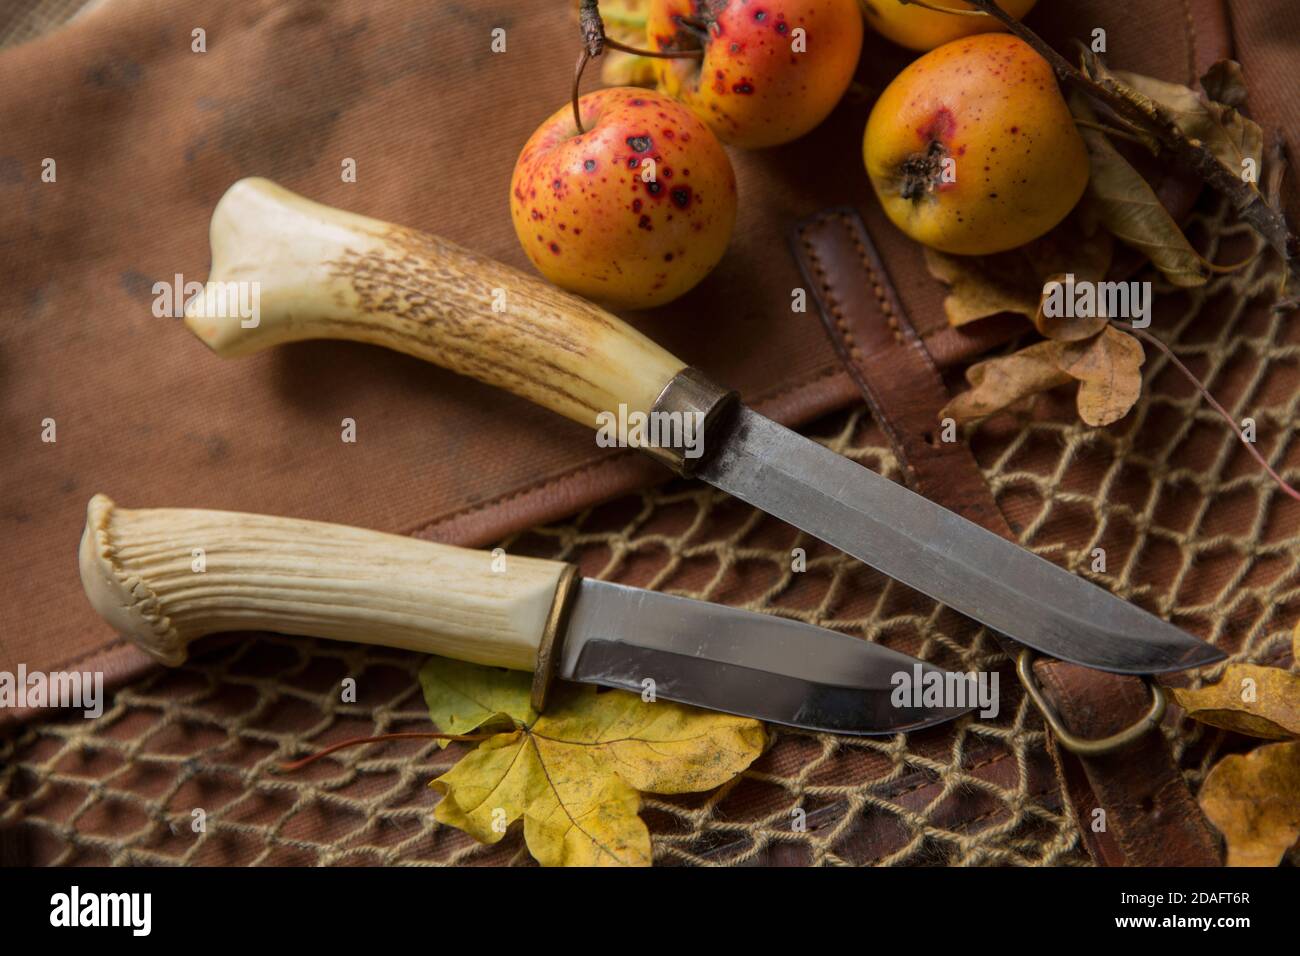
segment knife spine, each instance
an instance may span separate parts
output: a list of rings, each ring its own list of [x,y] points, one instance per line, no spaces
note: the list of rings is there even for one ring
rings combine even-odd
[[[279,517],[197,509],[124,509],[102,494],[90,500],[80,551],[81,578],[91,605],[121,633],[163,664],[183,663],[191,640],[218,631],[262,630],[389,646],[518,670],[533,671],[561,585],[572,574],[563,562],[477,551],[339,525]]]

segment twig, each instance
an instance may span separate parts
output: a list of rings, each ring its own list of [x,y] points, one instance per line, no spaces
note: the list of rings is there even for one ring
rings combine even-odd
[[[598,7],[598,0],[581,0],[579,12],[579,25],[583,37],[584,47],[590,57],[597,57],[601,55],[606,38],[605,28]]]
[[[1195,387],[1206,401],[1231,427],[1248,451],[1268,474],[1282,491],[1294,499],[1300,501],[1300,493],[1278,474],[1251,442],[1247,441],[1241,428],[1226,409],[1217,401],[1207,388],[1162,340],[1144,330],[1123,322],[1112,323],[1156,346]]]
[[[1147,145],[1140,137],[1128,132],[1109,125],[1082,120],[1076,117],[1074,121],[1075,125],[1101,132],[1113,138],[1120,138],[1141,145]]]
[[[581,78],[589,60],[601,56],[606,48],[630,54],[655,58],[703,58],[703,49],[675,50],[646,50],[633,47],[608,37],[598,7],[598,0],[581,0],[579,11],[579,23],[583,44],[576,66],[571,88],[571,99],[574,121],[578,134],[585,133],[579,106],[579,87]]]
[[[297,761],[280,764],[278,768],[281,772],[293,772],[337,751],[354,746],[370,743],[401,739],[440,739],[452,741],[481,741],[497,735],[489,733],[462,735],[431,732],[402,732],[367,737],[353,738],[337,743]]]
[[[1148,133],[1180,162],[1228,199],[1238,216],[1256,230],[1283,259],[1289,271],[1296,271],[1300,262],[1300,238],[1290,231],[1284,216],[1269,204],[1259,190],[1254,189],[1225,166],[1204,146],[1189,139],[1170,118],[1150,115],[1104,82],[1095,81],[1085,76],[1031,30],[1001,9],[995,0],[968,0],[971,4],[997,19],[1013,34],[1028,44],[1046,60],[1062,82],[1070,84],[1106,106],[1122,119]]]

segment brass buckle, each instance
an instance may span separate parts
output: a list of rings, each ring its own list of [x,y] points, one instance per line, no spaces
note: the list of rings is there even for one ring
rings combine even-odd
[[[1158,726],[1166,710],[1167,699],[1163,687],[1149,677],[1142,678],[1151,690],[1152,705],[1149,711],[1130,726],[1108,737],[1097,739],[1081,738],[1071,733],[1062,725],[1058,716],[1045,699],[1032,673],[1032,664],[1035,656],[1031,648],[1024,648],[1017,657],[1017,673],[1027,692],[1061,745],[1071,752],[1081,756],[1099,756],[1122,748]]]

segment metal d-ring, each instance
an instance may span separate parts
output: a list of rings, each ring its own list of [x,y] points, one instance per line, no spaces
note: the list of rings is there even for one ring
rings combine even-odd
[[[1017,657],[1017,673],[1023,685],[1060,744],[1069,751],[1081,756],[1097,756],[1107,754],[1123,747],[1158,727],[1166,709],[1167,699],[1163,688],[1150,677],[1142,678],[1151,690],[1152,705],[1149,711],[1130,726],[1108,737],[1091,739],[1078,737],[1067,730],[1062,724],[1059,717],[1043,695],[1033,675],[1032,666],[1035,655],[1031,648],[1024,648]]]

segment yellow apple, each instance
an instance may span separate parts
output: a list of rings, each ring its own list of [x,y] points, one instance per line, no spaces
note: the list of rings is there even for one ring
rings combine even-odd
[[[877,32],[891,41],[914,50],[927,51],[962,37],[988,32],[1000,31],[1004,28],[993,17],[958,14],[947,14],[912,4],[904,4],[896,0],[859,0],[867,23]],[[999,7],[1015,19],[1020,20],[1034,7],[1036,0],[998,0]],[[927,6],[969,11],[975,9],[963,0],[926,0]]]
[[[864,136],[864,161],[873,187],[888,217],[913,239],[939,250],[957,254],[988,254],[1019,246],[1042,235],[1063,219],[1080,199],[1088,181],[1088,154],[1048,63],[1028,45],[1012,35],[992,33],[963,38],[925,54],[902,71],[881,94],[871,112]]]

